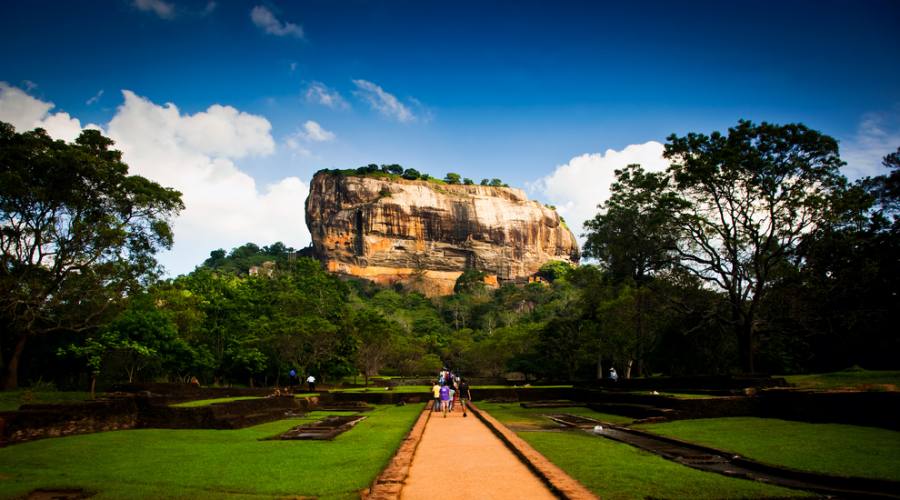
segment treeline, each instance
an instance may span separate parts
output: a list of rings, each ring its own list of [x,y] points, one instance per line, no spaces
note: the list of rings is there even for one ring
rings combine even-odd
[[[428,181],[440,184],[456,184],[473,185],[476,183],[470,178],[463,178],[460,174],[453,172],[448,172],[443,179],[437,178],[413,168],[405,168],[398,164],[370,164],[354,169],[325,169],[318,171],[341,175],[367,176],[376,177],[401,178],[408,180],[421,180]],[[510,187],[499,178],[489,179],[485,178],[480,180],[480,185],[484,186],[499,187]]]
[[[381,288],[365,281],[342,280],[326,272],[319,263],[282,244],[215,250],[192,274],[160,281],[152,254],[172,243],[168,220],[181,209],[180,194],[128,173],[121,157],[97,131],[85,131],[75,144],[53,141],[41,131],[18,134],[10,126],[0,126],[3,264],[0,268],[0,311],[4,325],[0,339],[6,387],[14,387],[18,374],[28,383],[53,381],[60,387],[131,380],[188,380],[196,375],[204,384],[282,385],[291,367],[329,382],[343,376],[428,375],[447,364],[463,375],[499,375],[515,370],[534,380],[593,380],[615,368],[621,376],[819,372],[859,365],[871,369],[897,368],[900,339],[897,328],[900,211],[900,150],[884,158],[885,174],[849,183],[842,175],[835,140],[801,126],[740,123],[725,134],[671,136],[664,151],[672,167],[653,174],[634,164],[617,172],[609,199],[585,226],[589,263],[573,268],[561,262],[547,262],[538,273],[542,280],[526,285],[486,289],[481,271],[468,269],[458,280],[453,295],[431,299],[399,288]]]

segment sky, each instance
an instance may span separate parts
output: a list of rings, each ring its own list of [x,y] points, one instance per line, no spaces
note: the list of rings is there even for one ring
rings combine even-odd
[[[133,172],[182,191],[186,208],[174,222],[175,246],[158,257],[170,276],[189,272],[217,248],[231,249],[248,241],[263,245],[279,241],[300,249],[311,242],[304,218],[304,203],[312,173],[323,168],[351,168],[370,163],[396,163],[441,177],[451,171],[473,179],[499,178],[541,202],[555,204],[577,234],[607,196],[614,170],[636,162],[651,170],[665,169],[662,148],[671,133],[726,131],[740,119],[806,125],[838,139],[849,179],[881,173],[880,159],[900,146],[900,1],[587,2],[368,0],[229,1],[191,0],[105,0],[74,2],[4,2],[0,22],[5,48],[0,64],[0,118],[22,131],[41,126],[58,139],[73,140],[83,128],[98,128],[114,140]]]

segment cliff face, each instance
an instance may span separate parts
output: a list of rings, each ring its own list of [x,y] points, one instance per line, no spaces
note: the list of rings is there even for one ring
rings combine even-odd
[[[473,268],[487,273],[486,283],[495,286],[510,281],[525,281],[549,260],[578,261],[579,251],[574,235],[562,222],[555,211],[527,198],[522,190],[485,186],[443,185],[422,181],[392,180],[386,178],[347,176],[320,171],[313,178],[306,204],[306,221],[311,233],[314,251],[330,271],[369,279],[382,284],[402,283],[430,295],[451,294],[457,277],[466,269]]]

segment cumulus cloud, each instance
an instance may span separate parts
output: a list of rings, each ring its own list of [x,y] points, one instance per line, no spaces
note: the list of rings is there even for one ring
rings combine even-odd
[[[630,145],[620,151],[610,149],[603,153],[584,154],[573,158],[566,164],[557,166],[554,172],[531,185],[532,190],[536,191],[546,201],[555,205],[570,227],[583,244],[583,239],[579,236],[583,229],[583,223],[597,215],[598,207],[610,196],[610,186],[615,180],[615,170],[623,168],[630,164],[641,164],[646,171],[662,171],[668,167],[668,162],[662,156],[664,148],[660,142],[651,141],[643,144]]]
[[[172,19],[174,16],[174,4],[160,0],[134,0],[133,5],[139,10],[146,12],[151,12],[159,17],[163,19]]]
[[[351,106],[344,99],[339,92],[326,86],[322,83],[313,81],[307,88],[305,94],[306,101],[326,106],[333,109],[347,109]]]
[[[262,29],[265,33],[277,36],[290,36],[298,38],[304,38],[304,33],[302,27],[293,23],[280,21],[271,10],[264,6],[255,6],[251,11],[251,21],[258,27]]]
[[[24,91],[5,82],[0,81],[0,120],[12,124],[19,132],[40,128],[44,128],[51,137],[68,141],[72,141],[80,134],[82,127],[79,120],[64,112],[49,113],[56,106],[51,102],[45,102],[31,96]]]
[[[160,261],[174,274],[188,272],[208,256],[209,251],[220,247],[228,249],[250,241],[265,244],[280,240],[291,246],[303,247],[311,240],[303,218],[303,205],[309,187],[297,177],[288,177],[260,189],[252,177],[242,172],[233,161],[249,155],[263,156],[274,152],[274,142],[270,133],[271,126],[265,118],[241,112],[229,106],[214,105],[194,115],[183,114],[172,102],[161,106],[126,89],[123,102],[108,126],[108,134],[122,151],[131,171],[181,191],[186,208],[174,222],[175,242],[173,250],[160,256]]]
[[[370,107],[388,118],[394,119],[402,123],[414,122],[417,118],[410,108],[398,100],[394,95],[387,92],[377,84],[364,80],[358,79],[352,81],[358,88],[355,94],[370,105]]]
[[[308,120],[303,127],[303,134],[306,140],[313,142],[327,142],[335,139],[335,134],[321,127],[316,121]]]
[[[864,114],[860,121],[855,136],[841,144],[841,158],[848,163],[844,168],[844,173],[849,179],[853,180],[868,176],[874,176],[888,173],[881,163],[883,157],[897,150],[900,145],[900,105],[889,111]]]

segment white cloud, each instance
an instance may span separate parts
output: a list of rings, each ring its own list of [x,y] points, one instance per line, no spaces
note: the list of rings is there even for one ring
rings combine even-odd
[[[848,163],[842,171],[849,179],[853,180],[868,176],[886,175],[887,171],[881,164],[883,157],[897,150],[900,145],[900,105],[889,111],[876,113],[868,113],[863,116],[858,126],[856,134],[853,138],[841,144],[841,158]]]
[[[249,241],[266,244],[279,240],[294,247],[303,247],[311,240],[304,221],[304,203],[309,187],[297,177],[287,177],[260,190],[253,178],[240,170],[232,160],[250,155],[269,155],[275,147],[266,118],[241,112],[229,106],[213,105],[205,111],[192,115],[182,114],[174,104],[159,105],[128,91],[123,91],[125,99],[108,126],[108,134],[122,151],[131,171],[181,191],[186,208],[174,222],[175,242],[173,250],[160,256],[160,260],[173,275],[188,272],[205,259],[210,251],[219,247],[229,249]]]
[[[138,9],[145,12],[151,12],[163,19],[172,19],[174,16],[174,4],[160,0],[134,0],[133,5]]]
[[[358,79],[353,81],[359,90],[354,93],[369,104],[372,109],[376,110],[385,116],[396,120],[402,123],[407,123],[416,121],[417,117],[409,108],[401,102],[393,95],[387,92],[376,84],[365,80]]]
[[[80,133],[82,128],[79,120],[64,112],[49,113],[56,106],[51,102],[44,102],[29,95],[24,91],[5,82],[0,81],[0,120],[11,124],[20,132],[31,130],[39,127],[45,129],[52,138],[73,141]]]
[[[312,82],[308,87],[305,93],[305,97],[307,101],[323,105],[333,109],[348,109],[350,106],[338,91],[330,88],[320,82]]]
[[[99,101],[99,100],[102,96],[104,94],[104,90],[102,88],[98,93],[93,96],[86,101],[85,104],[89,106],[94,104]]]
[[[610,186],[615,180],[615,170],[623,168],[630,164],[641,164],[646,171],[662,171],[668,167],[668,162],[662,156],[664,148],[660,142],[651,141],[643,144],[630,145],[620,151],[609,149],[604,153],[585,154],[572,158],[567,164],[557,166],[554,172],[531,185],[531,189],[539,193],[544,200],[555,205],[577,237],[583,243],[580,235],[583,230],[583,223],[598,214],[598,205],[602,204],[610,195]]]
[[[266,33],[278,36],[292,36],[298,38],[304,38],[304,33],[301,26],[292,23],[279,21],[274,14],[269,9],[264,6],[255,6],[251,11],[251,19],[254,24],[265,31]]]
[[[309,141],[314,142],[327,142],[335,139],[335,134],[321,127],[316,121],[309,120],[303,125],[305,138]]]

